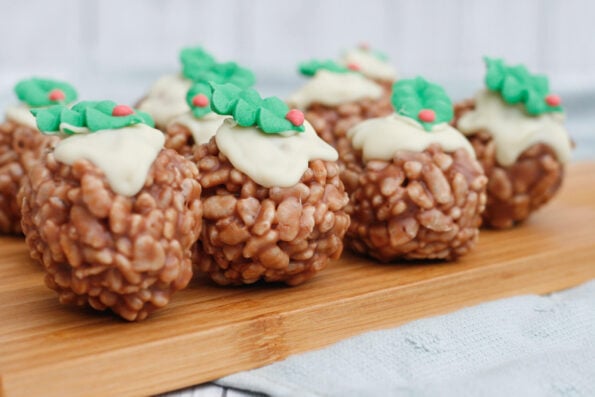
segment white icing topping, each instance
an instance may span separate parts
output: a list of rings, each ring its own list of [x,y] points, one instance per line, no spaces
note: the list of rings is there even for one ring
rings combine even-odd
[[[397,77],[397,72],[393,65],[375,56],[372,51],[357,48],[346,52],[341,59],[341,63],[346,66],[350,64],[356,64],[360,67],[359,71],[369,78],[381,80],[394,81]]]
[[[510,105],[504,102],[498,94],[483,89],[475,97],[475,109],[464,114],[458,121],[457,128],[463,133],[467,135],[475,133],[483,128],[491,133],[496,147],[496,159],[502,166],[508,166],[514,163],[524,150],[537,143],[543,143],[549,145],[555,152],[560,162],[565,163],[570,160],[571,152],[571,143],[566,130],[563,125],[564,117],[563,113],[546,113],[536,116],[529,116],[521,105]]]
[[[13,105],[8,107],[6,111],[6,118],[11,121],[37,130],[36,118],[31,114],[31,108],[25,104],[20,104],[18,105]]]
[[[89,133],[89,129],[87,127],[83,127],[75,126],[71,124],[63,122],[62,121],[59,125],[59,131],[63,132],[67,130],[72,132],[76,134],[80,134]]]
[[[149,92],[139,105],[137,109],[149,113],[154,119],[156,124],[160,126],[165,126],[174,118],[190,110],[186,100],[186,95],[192,84],[190,80],[186,79],[180,74],[162,76],[151,88]]]
[[[338,157],[336,150],[318,137],[311,125],[305,120],[305,131],[301,133],[291,131],[283,134],[266,134],[253,127],[245,128],[241,127],[232,119],[226,119],[216,134],[216,142],[219,149],[229,160],[234,167],[247,175],[258,184],[267,187],[289,187],[297,184],[307,169],[309,160],[319,159],[330,161],[336,161]]]
[[[119,129],[97,131],[95,133],[74,135],[60,141],[54,149],[55,158],[60,162],[70,165],[80,159],[86,159],[101,169],[104,173],[113,191],[124,196],[133,196],[140,191],[145,183],[149,171],[158,154],[163,147],[165,139],[163,133],[144,124],[138,124],[133,126]]]
[[[320,70],[299,90],[290,97],[288,101],[291,105],[301,109],[306,109],[311,103],[320,103],[326,105],[333,106],[356,101],[367,98],[372,99],[379,99],[384,92],[381,86],[358,73],[335,73],[324,70]]]
[[[468,140],[458,131],[446,123],[436,124],[430,132],[425,131],[421,125],[413,119],[396,114],[385,117],[370,119],[362,122],[350,129],[347,133],[352,142],[354,148],[362,151],[363,160],[389,160],[393,158],[396,152],[400,150],[420,152],[426,149],[432,144],[439,144],[445,152],[453,152],[460,148],[466,149],[474,159],[475,154]]]
[[[200,118],[195,118],[192,112],[188,112],[175,118],[171,121],[169,125],[175,124],[179,124],[187,128],[191,132],[196,144],[200,144],[207,143],[221,125],[226,118],[229,118],[229,116],[220,115],[213,112],[207,114]]]

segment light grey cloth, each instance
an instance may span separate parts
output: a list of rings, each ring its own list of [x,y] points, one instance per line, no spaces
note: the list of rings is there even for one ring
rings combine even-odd
[[[343,341],[325,349],[291,357],[284,361],[261,368],[228,376],[216,382],[221,385],[278,396],[505,396],[536,396],[595,397],[595,280],[581,286],[548,296],[521,296],[492,302],[461,310],[452,314],[419,320],[394,329],[368,333]]]

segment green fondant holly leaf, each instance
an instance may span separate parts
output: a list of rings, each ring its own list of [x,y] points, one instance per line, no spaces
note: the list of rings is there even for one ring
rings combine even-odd
[[[77,99],[77,93],[73,86],[65,82],[56,80],[37,78],[30,78],[19,82],[14,88],[15,93],[20,100],[31,107],[41,107],[73,102]]]
[[[189,79],[194,80],[207,70],[208,70],[216,63],[215,58],[201,47],[189,47],[183,49],[180,53],[180,60],[182,64],[182,71],[184,76]]]
[[[200,118],[211,112],[212,90],[211,86],[205,82],[197,82],[190,88],[186,96],[186,100],[191,109],[193,114],[195,118]],[[199,105],[199,101],[195,100],[196,97],[202,95],[206,98],[206,104],[203,106]]]
[[[295,125],[286,118],[289,112],[287,105],[280,98],[272,97],[262,99],[256,90],[248,88],[245,90],[231,84],[222,84],[210,83],[213,91],[211,104],[213,111],[219,114],[232,116],[237,123],[243,127],[256,126],[265,133],[270,134],[291,131],[304,132],[303,117],[300,125]]]
[[[228,62],[216,64],[209,70],[208,76],[202,80],[211,81],[220,84],[230,83],[243,88],[251,87],[255,82],[255,76],[251,71],[241,66],[234,62]]]
[[[212,107],[213,111],[219,114],[231,114],[236,103],[239,98],[239,95],[242,89],[234,85],[230,84],[222,84],[210,83],[211,87],[213,91],[211,108]]]
[[[36,118],[36,122],[39,130],[44,133],[53,134],[58,133],[61,119],[61,112],[66,108],[62,105],[55,105],[46,108],[40,109],[32,109],[31,112]]]
[[[549,82],[546,76],[540,75],[532,75],[524,65],[508,66],[502,59],[484,57],[487,69],[485,79],[485,84],[489,90],[499,93],[503,100],[507,103],[512,105],[517,104],[522,104],[529,115],[537,115],[550,112],[558,112],[562,111],[558,97],[551,94],[549,88]]]
[[[308,76],[312,76],[316,74],[319,70],[326,70],[335,73],[343,73],[352,72],[350,69],[331,60],[310,60],[299,64],[299,71],[304,75]]]
[[[118,105],[112,101],[84,101],[75,105],[71,109],[63,105],[58,105],[40,109],[34,109],[30,112],[36,117],[37,125],[40,131],[45,134],[50,134],[63,133],[69,135],[76,133],[80,133],[82,128],[86,132],[93,132],[108,129],[117,129],[141,123],[154,127],[153,119],[146,113],[134,110],[126,106]]]
[[[453,117],[453,110],[452,103],[445,91],[441,86],[429,82],[422,77],[418,77],[413,79],[403,79],[396,82],[393,86],[393,91],[391,100],[396,113],[415,120],[419,122],[426,131],[430,132],[433,126],[442,123],[448,123]],[[428,113],[432,115],[429,118],[425,117]]]
[[[234,86],[239,90],[246,88],[254,84],[255,80],[254,74],[249,70],[240,66],[237,63],[231,62],[225,63],[213,63],[208,67],[202,69],[194,77],[195,84],[189,90],[186,97],[187,102],[191,108],[194,116],[200,118],[211,112],[213,105],[213,101],[217,102],[218,106],[225,111],[235,105],[236,97],[228,98],[219,94],[213,99],[210,83],[219,84],[230,84]],[[201,94],[206,96],[209,103],[203,107],[204,99],[194,101],[195,97]],[[246,105],[241,105],[239,109],[244,109]],[[240,118],[244,123],[244,118]],[[250,121],[249,125],[254,123]]]
[[[255,82],[255,77],[252,71],[233,62],[218,63],[213,56],[200,47],[190,47],[182,50],[180,54],[183,75],[187,78],[196,82],[214,82],[220,84],[230,83],[243,88],[251,87]]]

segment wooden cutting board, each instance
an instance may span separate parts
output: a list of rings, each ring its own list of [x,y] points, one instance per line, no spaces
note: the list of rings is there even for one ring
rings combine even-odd
[[[59,305],[55,293],[44,286],[42,268],[30,260],[24,243],[21,239],[0,238],[0,396],[148,395],[180,388],[215,379],[225,375],[275,362],[293,354],[322,347],[362,332],[395,326],[414,319],[444,313],[489,300],[520,294],[550,292],[573,286],[595,277],[595,162],[570,165],[561,194],[523,226],[509,231],[483,231],[474,252],[453,264],[382,265],[364,258],[346,254],[310,282],[298,287],[260,286],[225,288],[198,281],[176,295],[170,305],[142,323],[127,323],[107,313]]]

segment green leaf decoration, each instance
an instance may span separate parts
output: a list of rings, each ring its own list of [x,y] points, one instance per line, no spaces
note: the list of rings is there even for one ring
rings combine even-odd
[[[40,130],[45,133],[46,132],[49,134],[54,134],[58,132],[61,119],[61,113],[66,107],[62,105],[55,105],[42,109],[32,109],[31,112],[36,118],[37,125]]]
[[[394,83],[391,100],[396,113],[415,120],[419,122],[426,131],[430,132],[433,126],[442,123],[448,123],[453,117],[453,110],[452,103],[450,99],[443,88],[437,84],[431,83],[421,77],[417,77],[413,79],[403,79]],[[434,112],[435,117],[433,121],[429,122],[420,120],[419,115],[422,110],[430,110]]]
[[[48,79],[36,78],[31,78],[18,82],[14,88],[15,93],[20,100],[31,107],[40,107],[56,105],[66,103],[70,103],[76,100],[78,95],[73,86],[66,82]],[[56,99],[51,94],[59,94]]]
[[[230,83],[245,88],[252,86],[255,82],[255,77],[252,71],[233,62],[218,63],[213,56],[200,47],[190,47],[182,50],[180,54],[183,75],[187,78],[196,82],[214,82],[220,84]]]
[[[183,49],[180,53],[180,60],[182,64],[182,71],[184,76],[189,79],[194,80],[196,76],[206,70],[210,69],[216,62],[215,58],[201,47],[189,47]]]
[[[193,114],[195,118],[200,118],[212,112],[211,106],[212,98],[212,88],[208,83],[204,82],[198,82],[193,85],[189,90],[186,97],[186,101],[190,107]],[[196,96],[201,94],[203,95],[208,99],[208,103],[205,107],[196,106],[193,101]]]
[[[90,132],[108,129],[117,129],[141,123],[154,127],[153,119],[146,113],[129,109],[133,112],[129,115],[117,116],[111,115],[117,105],[114,101],[84,101],[75,105],[71,109],[63,105],[57,105],[45,108],[33,109],[31,111],[36,118],[38,129],[45,134],[56,134],[60,133],[68,135],[79,133],[81,128],[86,129]]]
[[[319,70],[326,70],[335,73],[343,73],[354,72],[343,65],[341,65],[334,61],[330,60],[316,60],[314,59],[309,61],[303,62],[299,64],[299,70],[303,75],[308,76],[312,76],[316,74]]]
[[[243,89],[231,84],[224,84],[210,83],[212,90],[211,107],[214,112],[223,115],[231,115],[240,126],[245,127],[255,126],[265,133],[270,134],[280,133],[290,131],[302,132],[306,129],[303,124],[297,126],[285,118],[290,110],[287,105],[280,99],[276,97],[261,98],[257,91],[249,88]]]
[[[242,89],[234,85],[230,84],[225,84],[221,85],[214,83],[209,83],[213,91],[211,106],[214,112],[221,114],[231,114],[236,103],[239,98],[239,95]]]
[[[223,84],[228,83],[233,84],[239,87],[246,88],[253,86],[255,82],[255,76],[251,71],[241,66],[234,62],[228,62],[224,63],[219,63],[214,65],[209,71],[206,77],[201,80],[212,81],[219,84]]]
[[[369,51],[379,60],[386,62],[388,61],[388,55],[383,52],[380,51],[375,49],[373,49]]]
[[[499,93],[503,100],[510,105],[521,104],[529,115],[536,116],[544,113],[559,112],[563,110],[559,103],[549,104],[547,99],[550,94],[549,82],[546,76],[542,75],[532,75],[524,65],[508,66],[502,59],[485,57],[486,68],[485,83],[489,90]]]
[[[182,51],[180,57],[183,64],[183,72],[185,77],[194,81],[194,85],[189,90],[186,96],[186,100],[192,111],[193,115],[197,118],[203,117],[212,111],[212,101],[216,100],[222,110],[227,112],[230,107],[235,106],[235,102],[232,102],[218,94],[213,100],[211,87],[208,83],[223,84],[232,84],[240,89],[251,87],[255,82],[255,76],[251,71],[233,62],[217,63],[215,58],[199,47],[187,48]],[[208,106],[196,106],[193,101],[195,97],[200,94],[205,95],[208,100]],[[241,118],[242,122],[247,122],[252,119],[251,114],[245,113],[246,106],[242,104],[238,110],[244,112]]]

